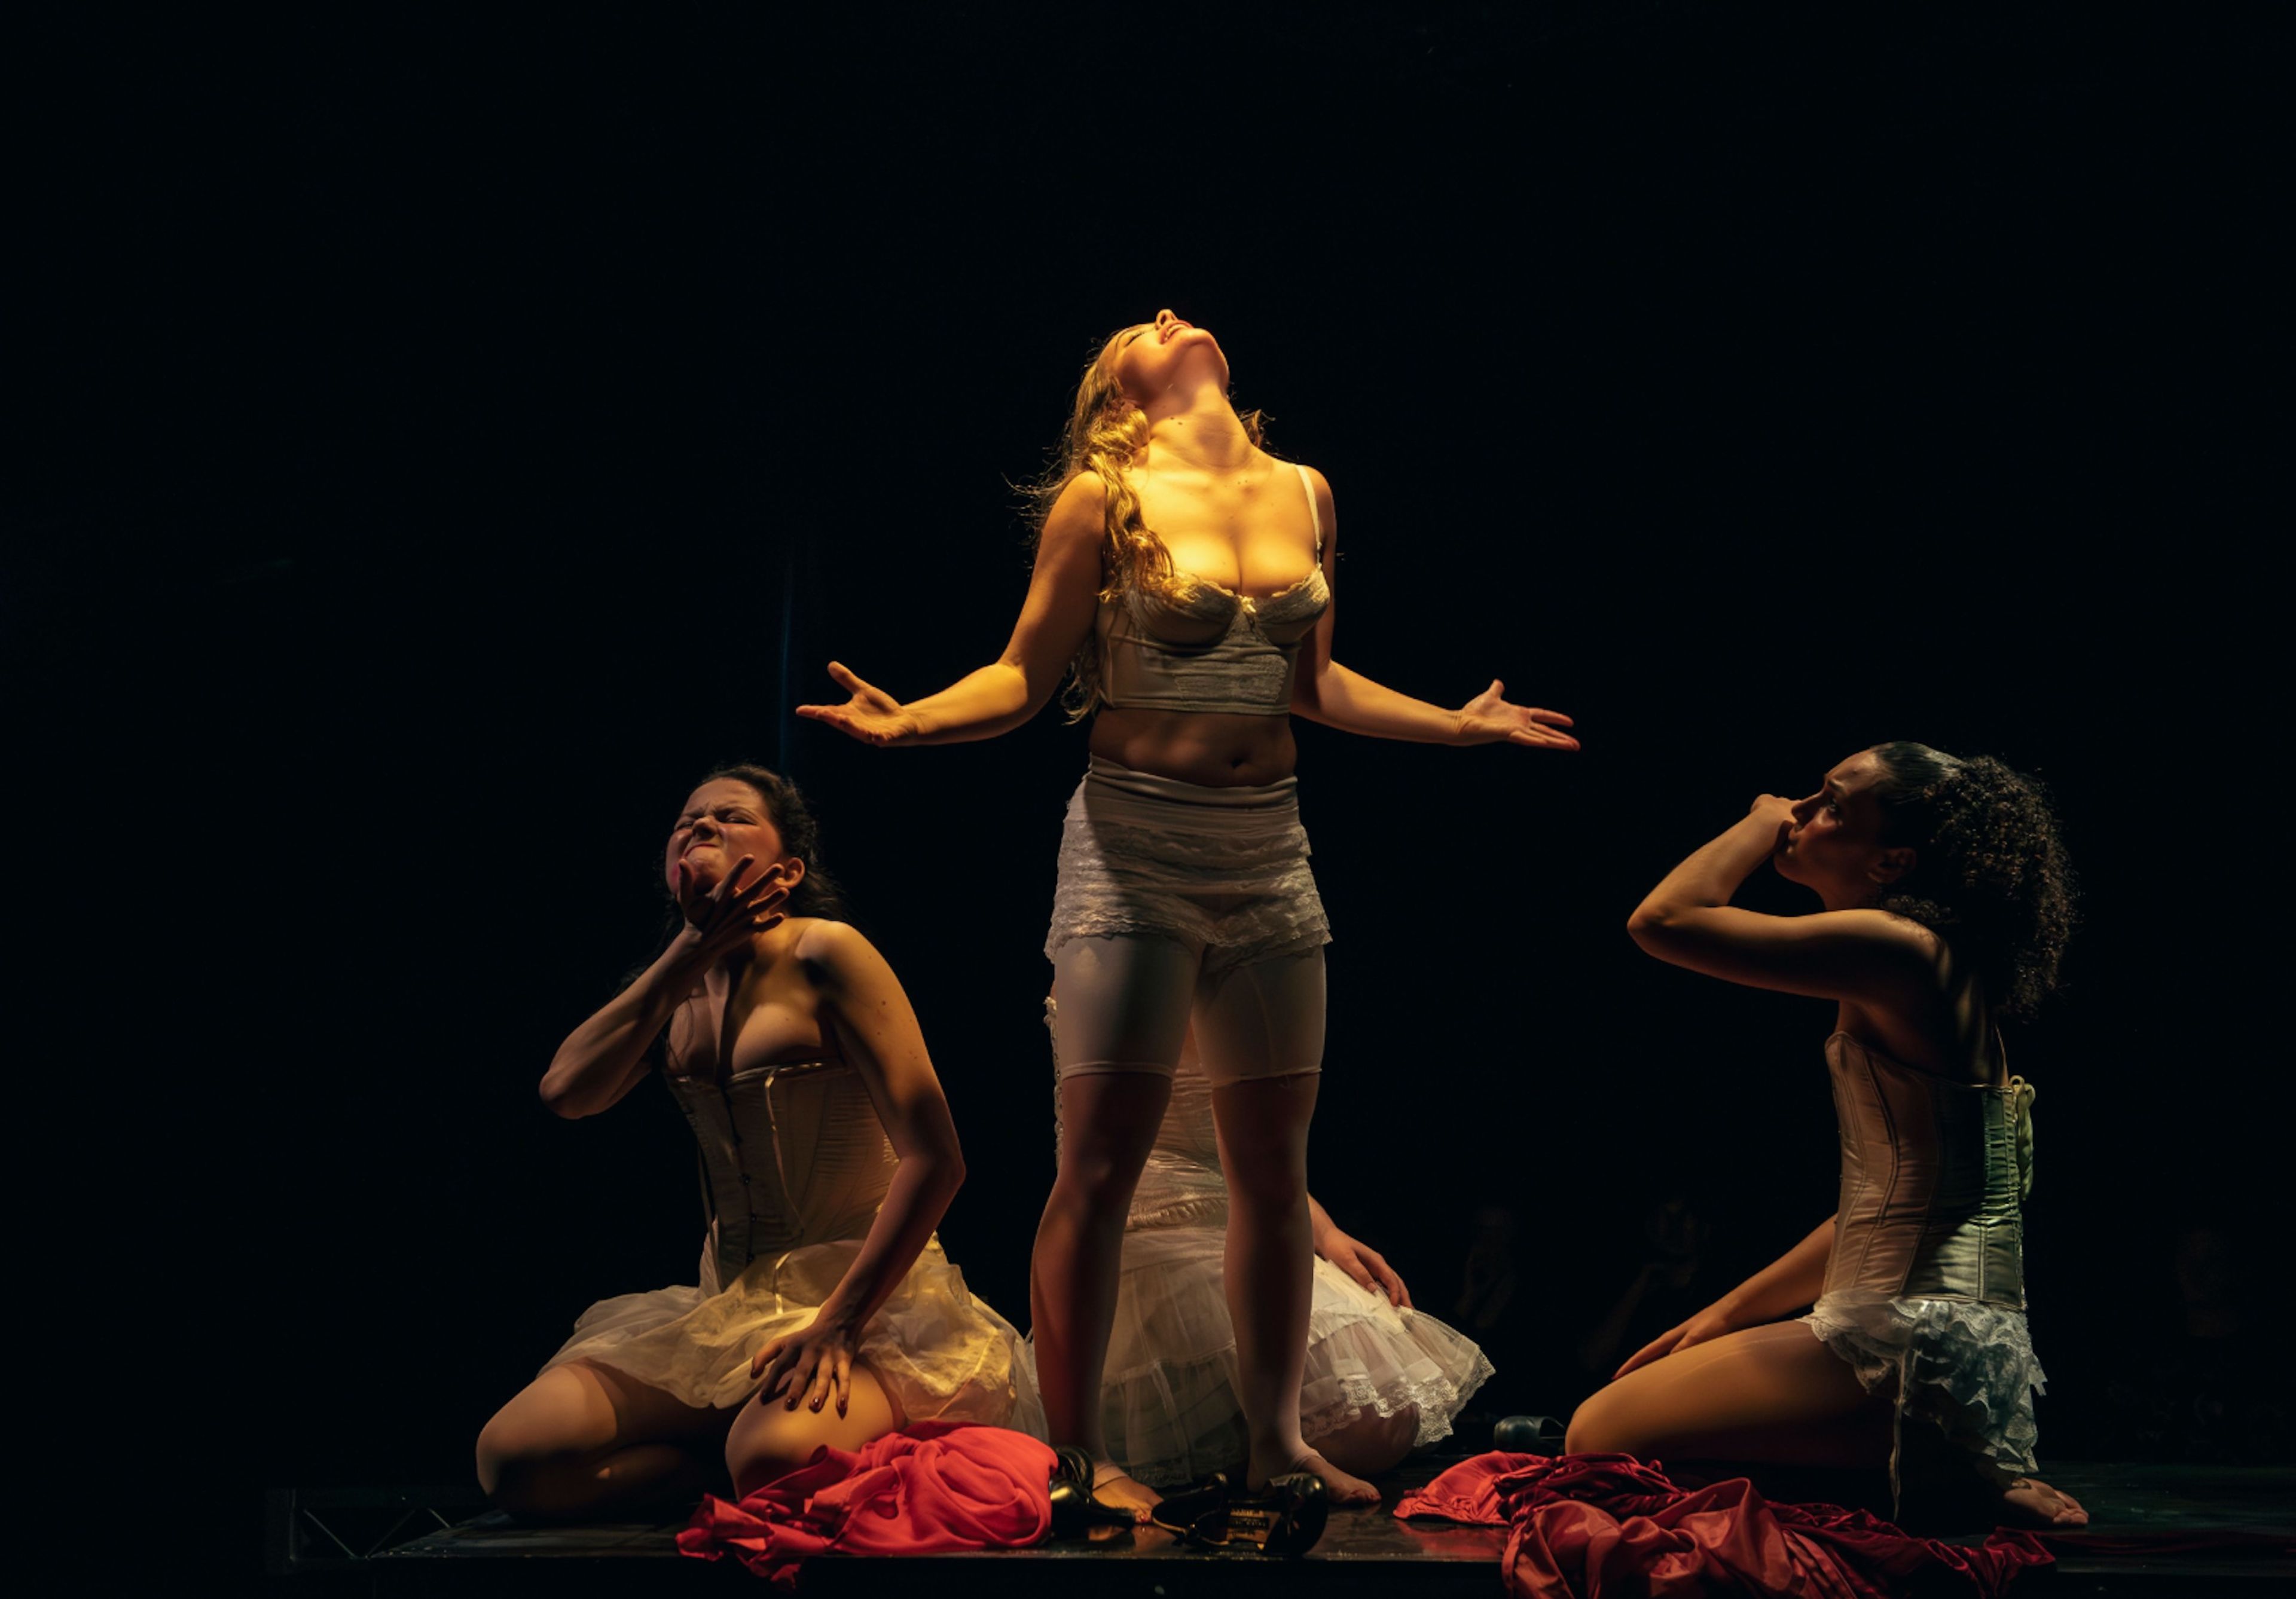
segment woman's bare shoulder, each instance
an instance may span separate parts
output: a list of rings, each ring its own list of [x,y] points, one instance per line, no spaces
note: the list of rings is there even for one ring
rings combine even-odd
[[[791,955],[803,965],[821,975],[849,973],[862,964],[882,964],[883,958],[865,935],[848,922],[827,917],[791,917],[787,924],[794,930],[790,947]]]
[[[1044,523],[1041,543],[1056,547],[1075,541],[1095,548],[1104,526],[1107,496],[1106,485],[1097,472],[1084,472],[1070,479],[1054,499]]]

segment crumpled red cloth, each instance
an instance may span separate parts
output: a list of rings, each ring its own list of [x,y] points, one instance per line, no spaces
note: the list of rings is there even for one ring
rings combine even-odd
[[[1864,1511],[1819,1504],[1770,1503],[1742,1477],[1693,1490],[1676,1487],[1658,1467],[1623,1455],[1538,1456],[1494,1452],[1463,1461],[1398,1505],[1393,1513],[1512,1527],[1502,1561],[1506,1591],[1521,1599],[1621,1599],[1628,1595],[1661,1599],[1717,1592],[1863,1599],[1915,1593],[1963,1592],[1994,1599],[2024,1567],[2053,1563],[2039,1540],[2029,1534],[1998,1529],[1977,1550],[1914,1537]]]
[[[734,1503],[708,1495],[676,1541],[682,1554],[713,1561],[730,1554],[785,1591],[794,1587],[802,1561],[832,1549],[850,1554],[905,1555],[1027,1546],[1043,1540],[1050,1526],[1048,1483],[1055,1456],[1048,1446],[1023,1433],[991,1426],[925,1421],[873,1440],[857,1453],[823,1447],[810,1463]]]

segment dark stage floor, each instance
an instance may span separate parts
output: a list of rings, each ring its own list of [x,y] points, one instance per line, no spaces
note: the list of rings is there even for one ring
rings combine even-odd
[[[307,1595],[545,1593],[560,1595],[765,1588],[735,1562],[705,1562],[678,1557],[672,1539],[684,1520],[567,1528],[526,1528],[491,1513],[450,1525],[452,1500],[406,1494],[274,1496],[275,1593]],[[1181,1550],[1160,1537],[1124,1535],[1108,1543],[891,1561],[822,1559],[805,1568],[804,1594],[1068,1595],[1154,1599],[1235,1592],[1497,1594],[1504,1529],[1397,1520],[1386,1510],[1335,1516],[1319,1546],[1300,1561],[1271,1561],[1252,1554]],[[2048,1475],[2092,1510],[2092,1538],[2187,1541],[2193,1547],[2129,1554],[2061,1545],[2057,1569],[2025,1578],[2021,1590],[2071,1594],[2252,1595],[2296,1591],[2296,1468],[2054,1463]],[[1456,1457],[1417,1461],[1381,1482],[1390,1502],[1430,1479]],[[1982,1528],[1938,1533],[1961,1542],[1981,1542]]]

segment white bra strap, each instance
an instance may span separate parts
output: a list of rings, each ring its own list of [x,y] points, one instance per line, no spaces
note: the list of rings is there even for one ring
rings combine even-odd
[[[1320,513],[1313,484],[1304,464],[1295,463],[1295,470],[1299,474],[1309,507],[1315,536],[1315,550],[1316,560],[1320,563],[1322,552],[1323,532],[1320,521]]]

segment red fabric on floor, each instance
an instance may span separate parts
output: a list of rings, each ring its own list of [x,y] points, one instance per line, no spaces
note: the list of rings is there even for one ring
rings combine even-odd
[[[1054,1457],[1050,1447],[1025,1434],[996,1427],[928,1422],[873,1439],[857,1453],[822,1447],[811,1463],[750,1494],[737,1504],[708,1495],[676,1541],[682,1554],[712,1561],[730,1554],[783,1590],[793,1588],[801,1562],[830,1549],[850,1554],[902,1555],[1027,1546],[1043,1540],[1050,1527],[1048,1485]]]
[[[1396,1506],[1397,1516],[1426,1515],[1513,1528],[1502,1559],[1506,1588],[1520,1599],[1598,1599],[1631,1595],[1663,1599],[1716,1592],[1866,1599],[1948,1587],[1994,1599],[2023,1568],[2053,1562],[2039,1541],[2030,1534],[1997,1530],[1979,1550],[1914,1537],[1869,1513],[1822,1504],[1771,1504],[1742,1477],[1690,1491],[1675,1486],[1658,1467],[1620,1455],[1544,1456],[1490,1453],[1455,1465]]]

